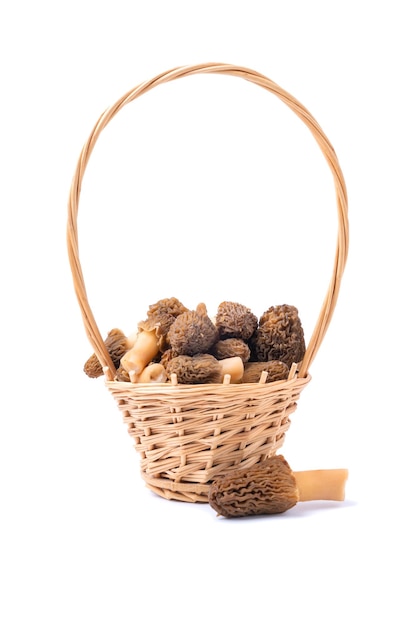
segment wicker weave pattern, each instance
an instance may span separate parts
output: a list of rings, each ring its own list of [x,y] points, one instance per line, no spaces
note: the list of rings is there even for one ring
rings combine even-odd
[[[152,490],[165,498],[192,501],[206,501],[210,482],[214,476],[236,466],[248,467],[273,454],[282,444],[290,423],[289,417],[295,410],[300,393],[310,380],[309,369],[320,347],[333,315],[339,292],[348,252],[348,203],[345,182],[335,151],[322,129],[311,114],[301,103],[271,80],[253,70],[239,66],[215,63],[175,68],[139,85],[128,92],[101,115],[82,149],[71,186],[68,205],[67,238],[69,260],[75,289],[87,336],[106,374],[106,384],[118,404],[141,459],[142,476]],[[290,108],[311,131],[333,175],[338,219],[338,229],[333,270],[324,300],[304,357],[296,370],[292,369],[288,380],[275,383],[256,383],[240,385],[177,385],[169,383],[155,385],[115,382],[115,369],[89,304],[79,257],[77,219],[83,177],[91,154],[102,131],[122,108],[158,85],[198,73],[207,74],[222,74],[245,79],[271,92]]]
[[[135,441],[135,447],[141,456],[142,476],[151,488],[163,483],[164,497],[175,499],[195,501],[206,501],[209,483],[214,476],[234,466],[249,467],[273,454],[283,444],[284,436],[290,425],[289,417],[295,410],[302,388],[309,382],[310,377],[268,384],[216,385],[137,385],[107,382],[107,386],[118,404],[129,432]],[[189,487],[189,483],[193,483],[193,491]]]

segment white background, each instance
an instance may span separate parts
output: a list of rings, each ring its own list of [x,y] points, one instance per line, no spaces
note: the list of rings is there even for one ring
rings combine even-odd
[[[415,625],[416,550],[414,517],[415,463],[415,291],[416,63],[416,23],[411,1],[186,2],[4,2],[0,10],[1,100],[0,104],[2,345],[1,350],[0,495],[0,621],[4,626],[41,625],[232,624],[274,623],[328,625],[393,623]],[[173,67],[209,61],[241,64],[265,74],[299,99],[321,124],[339,156],[349,192],[351,237],[349,258],[334,318],[311,370],[313,380],[302,395],[282,450],[293,469],[345,467],[350,470],[345,503],[301,503],[284,515],[231,521],[218,517],[208,505],[176,503],[159,498],[146,489],[139,475],[139,459],[113,400],[100,380],[90,381],[81,370],[90,352],[70,276],[65,237],[67,196],[79,152],[102,111],[135,85]],[[333,184],[322,155],[307,129],[279,100],[253,85],[231,77],[198,76],[159,87],[122,110],[99,139],[84,182],[79,221],[81,254],[90,303],[103,334],[116,325],[131,333],[151,302],[175,295],[191,308],[204,300],[212,310],[223,299],[238,299],[259,315],[272,304],[296,304],[309,338],[330,278],[337,230]]]

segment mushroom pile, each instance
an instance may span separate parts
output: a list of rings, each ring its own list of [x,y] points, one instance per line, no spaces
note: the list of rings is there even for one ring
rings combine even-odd
[[[119,328],[111,329],[104,342],[116,369],[116,380],[123,382],[140,383],[208,384],[213,383],[246,383],[271,382],[287,379],[291,366],[300,362],[305,354],[304,332],[296,307],[287,304],[272,306],[258,318],[248,307],[236,302],[224,301],[219,304],[215,316],[211,319],[203,302],[194,309],[188,309],[176,297],[162,299],[149,306],[146,319],[138,323],[136,332],[127,337]],[[96,378],[104,374],[96,355],[92,355],[84,365],[84,371],[90,378]]]

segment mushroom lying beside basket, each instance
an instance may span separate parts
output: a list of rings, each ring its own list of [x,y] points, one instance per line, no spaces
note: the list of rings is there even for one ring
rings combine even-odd
[[[349,472],[345,469],[310,470],[293,472],[283,455],[272,457],[245,470],[239,469],[230,471],[224,475],[214,479],[209,489],[209,502],[219,515],[226,517],[239,517],[257,515],[279,514],[283,513],[302,501],[324,500],[343,501],[345,497],[345,485]]]

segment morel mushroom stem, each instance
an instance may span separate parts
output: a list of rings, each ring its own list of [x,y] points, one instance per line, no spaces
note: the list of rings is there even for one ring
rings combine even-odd
[[[244,371],[244,365],[242,359],[239,357],[229,357],[219,361],[221,368],[221,372],[222,376],[230,375],[230,383],[239,383],[242,379]]]
[[[151,363],[145,367],[141,373],[138,377],[137,382],[142,383],[165,383],[167,379],[166,369],[159,363]]]
[[[321,470],[293,471],[298,491],[298,497],[299,501],[325,500],[342,501],[345,499],[345,484],[348,477],[348,471],[345,469],[325,469]]]
[[[151,331],[141,330],[138,335],[134,345],[122,358],[120,362],[125,371],[129,373],[130,379],[132,383],[138,382],[139,376],[146,367],[158,353],[159,349],[158,339],[155,331]]]

